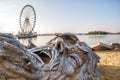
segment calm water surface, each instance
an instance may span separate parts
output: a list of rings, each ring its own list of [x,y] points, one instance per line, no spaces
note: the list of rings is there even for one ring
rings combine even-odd
[[[80,41],[84,41],[85,42],[90,46],[99,42],[103,42],[104,43],[109,44],[113,42],[119,42],[120,44],[120,35],[80,35],[76,36],[78,37]],[[39,36],[36,38],[32,38],[32,42],[38,46],[44,45],[49,41],[55,37],[56,36]],[[20,42],[26,45],[28,44],[28,41],[27,43],[28,39],[21,39]]]

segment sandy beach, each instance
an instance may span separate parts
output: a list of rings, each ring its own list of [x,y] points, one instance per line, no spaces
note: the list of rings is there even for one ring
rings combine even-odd
[[[100,59],[99,68],[101,75],[101,79],[99,80],[120,80],[120,51],[116,51],[110,50],[112,51],[97,51],[95,52],[99,55]]]

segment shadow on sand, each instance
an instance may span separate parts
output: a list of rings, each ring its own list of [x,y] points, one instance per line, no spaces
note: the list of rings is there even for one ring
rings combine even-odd
[[[100,72],[102,75],[100,80],[120,80],[120,66],[112,66],[100,65],[99,68]]]

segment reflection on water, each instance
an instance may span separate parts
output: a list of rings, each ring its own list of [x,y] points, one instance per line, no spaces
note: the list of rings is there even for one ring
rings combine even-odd
[[[92,39],[92,38],[95,39],[103,39],[109,37],[106,35],[88,35],[88,37]]]
[[[28,45],[28,40],[31,39],[31,40],[35,45],[40,46],[44,45],[49,41],[55,37],[56,36],[39,36],[36,38],[32,38],[20,39],[20,42],[25,45]]]
[[[31,40],[33,43],[37,41],[37,38],[35,37],[33,38],[20,39],[20,42],[25,45],[27,46],[28,45],[28,41]]]
[[[91,46],[92,45],[96,43],[101,42],[108,44],[112,43],[113,42],[120,42],[120,35],[79,35],[76,37],[78,37],[80,41],[84,41],[85,42],[89,45]],[[31,39],[33,43],[37,45],[38,46],[44,45],[49,41],[55,37],[56,36],[38,36],[37,38],[33,38]],[[20,42],[26,45],[28,44],[28,39],[20,39]]]

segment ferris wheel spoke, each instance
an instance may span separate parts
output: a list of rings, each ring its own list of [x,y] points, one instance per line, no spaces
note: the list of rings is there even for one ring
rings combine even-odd
[[[36,18],[34,17],[36,16],[33,15],[29,16],[29,18]]]
[[[31,19],[35,20],[35,19],[34,15],[33,17],[28,18]]]
[[[30,17],[36,16],[35,15],[34,13],[30,13],[29,16]]]
[[[34,22],[36,20],[32,19],[29,19],[29,20]]]
[[[29,17],[34,16],[34,13],[29,13],[28,15]]]
[[[24,18],[28,16],[28,12],[25,10],[24,10],[22,15]]]
[[[35,13],[29,13],[28,16],[29,18],[36,15],[33,14]]]
[[[35,21],[35,18],[33,17],[28,19],[31,20]]]

